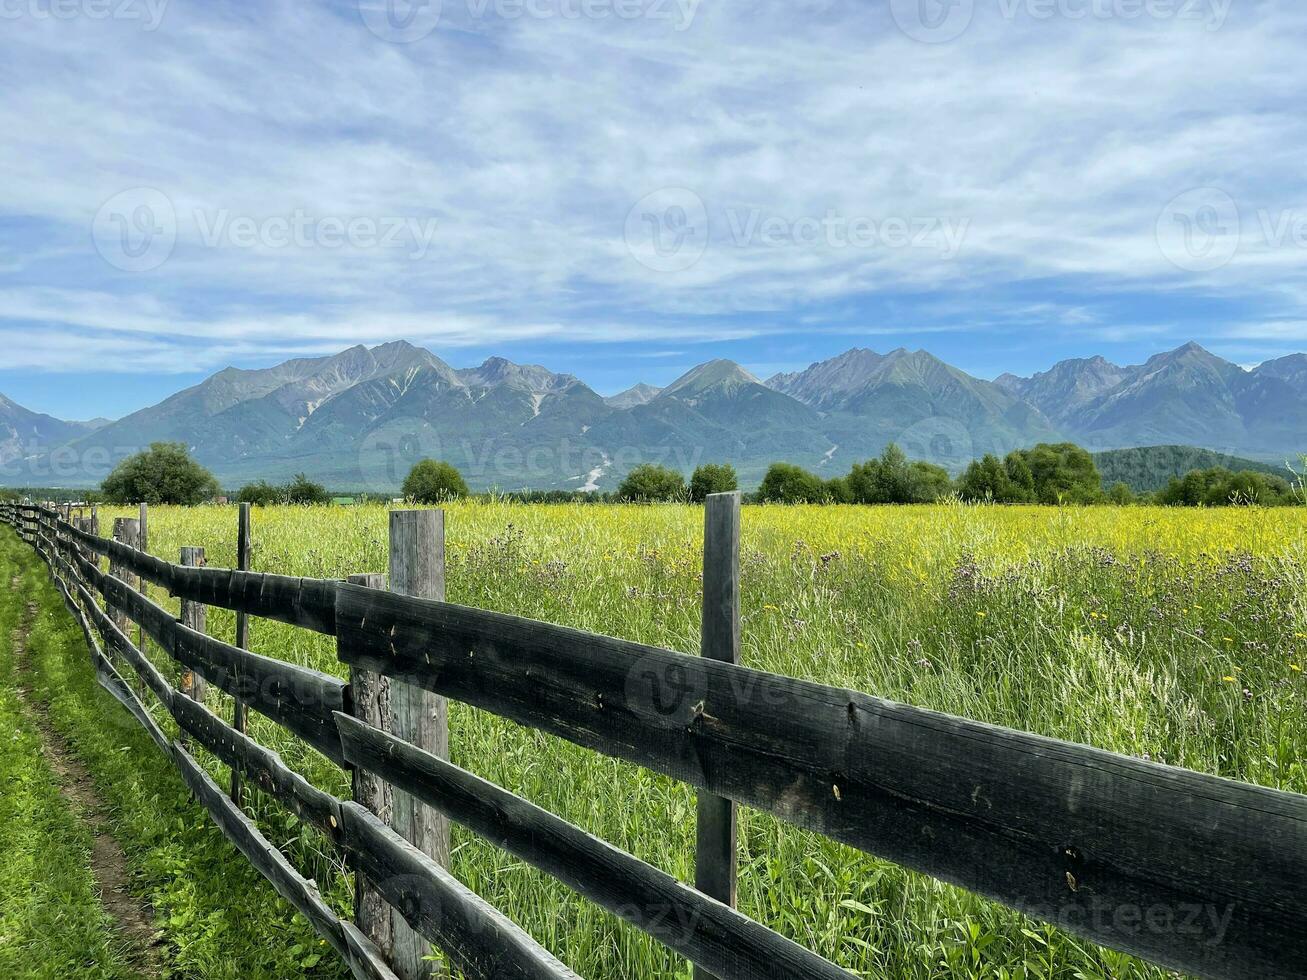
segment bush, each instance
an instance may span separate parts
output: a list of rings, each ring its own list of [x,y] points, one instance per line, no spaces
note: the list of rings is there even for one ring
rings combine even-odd
[[[854,465],[846,481],[848,498],[851,502],[867,504],[902,504],[935,502],[952,492],[952,483],[947,471],[940,467],[924,462],[909,462],[901,449],[891,442],[878,459]]]
[[[1006,503],[1085,504],[1103,500],[1101,478],[1091,455],[1084,449],[1071,443],[1037,445],[1033,449],[1012,451],[1002,462],[992,453],[972,462],[958,482],[958,493],[964,500]]]
[[[617,499],[622,501],[651,502],[672,501],[683,498],[685,494],[685,483],[681,473],[656,464],[641,464],[630,471],[618,487]]]
[[[738,489],[738,481],[735,469],[729,464],[704,464],[695,469],[690,481],[689,488],[690,501],[697,503],[703,503],[709,495],[733,491]]]
[[[1032,472],[1035,495],[1038,502],[1048,504],[1071,503],[1076,504],[1093,503],[1102,499],[1101,477],[1091,455],[1084,449],[1072,443],[1042,444],[1021,453]]]
[[[239,503],[249,503],[255,506],[264,507],[285,503],[285,488],[272,485],[262,480],[243,486],[238,492],[235,500]]]
[[[323,505],[332,503],[333,499],[324,486],[310,480],[305,474],[301,473],[286,487],[285,498],[289,504],[304,505]]]
[[[414,466],[404,481],[402,491],[405,498],[419,504],[436,504],[464,497],[468,494],[468,488],[460,472],[453,465],[446,462],[427,459],[419,462]]]
[[[1181,478],[1172,478],[1167,487],[1158,493],[1158,503],[1173,506],[1277,505],[1294,503],[1296,498],[1293,489],[1287,481],[1277,476],[1250,471],[1233,472],[1221,466],[1205,470],[1193,470]]]
[[[1129,486],[1121,481],[1117,481],[1107,492],[1107,499],[1110,503],[1123,506],[1135,503],[1135,495]]]
[[[120,505],[135,503],[193,505],[212,499],[219,493],[219,485],[211,473],[191,458],[184,444],[159,442],[151,445],[150,449],[123,460],[103,482],[102,490],[108,503]]]
[[[758,492],[758,499],[765,502],[788,503],[825,503],[831,498],[830,492],[822,479],[794,464],[774,463],[767,471]]]
[[[1025,494],[1022,487],[1014,482],[1007,466],[993,454],[986,454],[979,460],[973,460],[958,482],[958,493],[962,499],[973,502],[1012,503],[1027,501],[1033,497]]]

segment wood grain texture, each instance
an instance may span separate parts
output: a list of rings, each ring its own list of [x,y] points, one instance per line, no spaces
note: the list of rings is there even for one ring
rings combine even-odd
[[[347,762],[377,773],[518,858],[556,878],[564,884],[726,980],[789,980],[794,977],[849,980],[850,974],[708,896],[511,793],[351,717],[337,714]]]
[[[134,574],[167,590],[175,597],[245,613],[334,636],[334,592],[338,582],[215,568],[186,568],[166,562],[133,548],[79,531],[69,525],[68,530],[80,543]]]
[[[248,571],[251,567],[252,537],[252,505],[247,502],[239,503],[237,535],[237,570]],[[249,635],[250,615],[239,610],[236,614],[235,646],[246,650],[250,649]],[[237,808],[244,804],[244,792],[241,771],[233,767],[230,784],[230,797]],[[239,733],[245,733],[248,725],[248,710],[244,701],[236,698],[233,709],[233,726]]]
[[[445,564],[444,513],[438,510],[391,511],[389,522],[389,573],[391,589],[399,594],[437,600],[445,598]],[[401,738],[443,758],[448,758],[448,723],[446,699],[402,678],[395,678],[389,689],[390,715],[388,729]],[[449,823],[443,815],[404,791],[391,789],[391,826],[406,840],[442,867],[449,867]],[[392,917],[393,964],[402,980],[422,980],[434,974],[427,960],[429,946],[398,911]]]
[[[395,980],[395,975],[370,943],[356,931],[348,935],[349,925],[341,921],[324,902],[315,885],[302,877],[242,811],[238,809],[178,742],[170,748],[174,761],[188,787],[208,812],[223,834],[272,885],[278,893],[304,916],[346,962],[354,975],[362,980]]]
[[[574,978],[578,977],[514,924],[433,861],[359,805],[346,801],[341,808],[343,846],[358,859],[361,867],[391,905],[400,910],[412,928],[437,945],[469,980],[526,980],[530,978]]]
[[[103,574],[81,561],[86,580],[111,603],[127,610],[130,616],[145,627],[146,633],[170,656],[228,694],[240,699],[302,738],[333,761],[341,763],[338,734],[331,714],[346,705],[346,684],[335,677],[244,650],[185,627],[166,611],[108,574]]]
[[[1028,912],[1099,942],[1194,974],[1231,977],[1297,977],[1307,959],[1307,934],[1301,896],[1307,885],[1307,798],[1149,763],[1089,748],[896,704],[866,695],[500,614],[342,585],[338,595],[337,620],[341,652],[353,665],[418,681],[434,691],[659,772]]]
[[[183,599],[180,604],[180,622],[188,628],[200,633],[206,633],[207,619],[206,607],[201,603]],[[203,703],[206,696],[206,685],[203,675],[197,675],[193,669],[187,669],[182,672],[180,689],[183,694]],[[180,564],[184,567],[204,567],[206,563],[205,549],[198,547],[183,547],[180,552]]]
[[[704,510],[703,590],[701,633],[701,657],[737,665],[740,658],[740,496],[738,492],[708,495]],[[695,887],[704,893],[733,908],[737,898],[737,825],[735,804],[728,799],[700,790],[697,799]],[[716,980],[726,974],[711,972],[707,964],[696,964],[694,980]]]
[[[361,931],[389,956],[393,951],[393,932],[392,911],[381,895],[363,873],[355,873],[355,921]],[[390,718],[390,679],[381,675],[357,668],[350,668],[350,700],[353,716],[373,727],[383,729],[388,727]],[[366,769],[355,767],[352,774],[352,798],[388,825],[392,818],[392,793],[390,785],[378,775]],[[347,582],[373,589],[386,589],[386,575],[378,573],[351,575]]]
[[[232,769],[241,771],[252,784],[331,838],[335,838],[339,825],[339,800],[318,789],[284,763],[278,753],[261,745],[229,726],[203,706],[189,699],[177,698],[171,714],[182,729],[194,736],[195,740]]]
[[[200,674],[228,694],[240,698],[248,705],[302,738],[338,765],[342,762],[338,736],[331,714],[345,707],[346,685],[338,679],[325,674],[246,651],[189,629],[177,622],[170,631],[173,637],[172,654],[179,662]]]

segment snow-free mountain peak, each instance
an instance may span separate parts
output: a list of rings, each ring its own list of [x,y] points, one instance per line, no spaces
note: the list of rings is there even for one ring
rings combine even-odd
[[[617,394],[604,399],[609,406],[618,409],[630,408],[648,403],[660,393],[663,389],[644,383],[637,384]]]
[[[734,361],[726,359],[716,359],[697,366],[674,381],[659,393],[658,398],[662,399],[674,397],[680,398],[693,397],[711,389],[726,390],[759,383],[758,379]]]

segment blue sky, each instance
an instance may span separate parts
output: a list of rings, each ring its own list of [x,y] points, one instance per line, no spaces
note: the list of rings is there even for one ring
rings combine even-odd
[[[1039,371],[1062,357],[1101,353],[1124,364],[1193,339],[1243,365],[1307,348],[1306,8],[1257,0],[761,0],[446,0],[411,9],[404,0],[233,3],[168,0],[73,0],[52,13],[47,0],[13,0],[0,23],[0,391],[31,408],[67,417],[121,416],[229,364],[254,367],[403,337],[463,367],[495,353],[577,374],[606,394],[642,380],[661,384],[710,357],[730,356],[762,375],[800,367],[853,346],[925,348],[978,376]]]

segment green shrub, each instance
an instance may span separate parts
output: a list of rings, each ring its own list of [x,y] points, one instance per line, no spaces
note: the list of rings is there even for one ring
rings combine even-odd
[[[828,501],[831,495],[825,483],[820,477],[793,464],[775,463],[768,468],[758,492],[758,499],[765,502],[788,503],[823,503]]]
[[[921,461],[911,462],[896,444],[890,443],[878,459],[854,465],[846,480],[848,497],[851,502],[867,504],[899,504],[935,502],[951,493],[952,483],[947,471],[941,467]]]
[[[427,459],[419,462],[414,466],[404,481],[402,491],[405,498],[418,504],[436,504],[464,497],[468,494],[468,487],[459,470],[447,462]]]
[[[147,450],[122,461],[103,482],[102,491],[107,502],[119,505],[135,503],[193,505],[210,500],[219,493],[219,485],[211,473],[191,458],[183,443],[156,442]]]
[[[684,498],[686,492],[684,479],[680,472],[655,464],[641,464],[630,471],[618,487],[617,498],[622,501],[651,502],[672,501]]]
[[[244,485],[237,493],[236,499],[237,503],[247,503],[261,507],[276,505],[285,502],[285,488],[273,485],[263,480]]]
[[[323,505],[332,503],[333,498],[323,485],[310,480],[305,474],[301,473],[286,487],[285,495],[288,503],[302,505]]]
[[[690,481],[689,494],[691,502],[701,503],[711,494],[730,492],[738,489],[737,473],[731,464],[704,464],[695,469]]]

